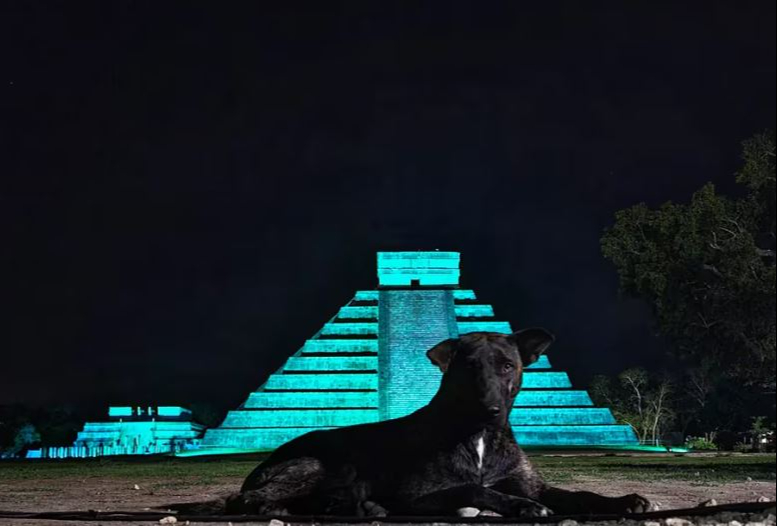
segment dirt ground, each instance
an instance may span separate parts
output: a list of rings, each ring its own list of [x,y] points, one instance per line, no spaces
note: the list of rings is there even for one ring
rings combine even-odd
[[[29,472],[12,471],[13,467],[0,467],[0,510],[29,512],[86,510],[113,511],[125,510],[140,511],[173,503],[209,500],[229,494],[239,488],[243,478],[243,471],[249,471],[253,463],[247,463],[244,469],[240,464],[225,471],[195,466],[192,470],[182,469],[177,465],[167,465],[120,468],[113,466],[108,470],[62,469],[55,465],[48,471],[44,468]],[[739,480],[732,480],[728,477],[705,477],[697,471],[685,476],[669,478],[658,472],[654,478],[645,468],[631,475],[621,465],[616,472],[609,472],[603,466],[587,466],[576,471],[572,468],[573,475],[554,480],[554,465],[549,463],[547,467],[554,484],[568,489],[587,490],[613,496],[635,492],[644,495],[663,509],[691,507],[713,498],[720,503],[754,501],[762,496],[774,501],[776,488],[772,473],[762,474],[755,477],[744,476]],[[36,521],[13,519],[0,519],[0,524],[26,525],[47,523],[52,524],[97,524],[93,522]],[[132,523],[111,522],[116,525]]]

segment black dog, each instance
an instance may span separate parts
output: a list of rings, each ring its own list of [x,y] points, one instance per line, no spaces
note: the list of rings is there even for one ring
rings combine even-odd
[[[227,513],[284,514],[321,514],[366,516],[395,515],[451,515],[461,508],[470,507],[492,511],[505,516],[542,516],[552,513],[635,513],[648,511],[649,501],[636,494],[611,498],[587,492],[573,492],[547,486],[514,439],[508,419],[515,398],[521,387],[523,368],[536,360],[553,341],[553,336],[541,329],[527,329],[514,334],[474,333],[442,342],[426,354],[444,373],[440,389],[428,405],[405,417],[376,423],[308,433],[283,445],[247,477],[239,493],[226,501]]]

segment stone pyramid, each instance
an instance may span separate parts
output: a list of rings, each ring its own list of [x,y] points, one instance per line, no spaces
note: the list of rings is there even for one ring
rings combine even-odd
[[[514,331],[508,322],[495,320],[492,306],[478,302],[474,291],[459,288],[459,252],[379,252],[377,256],[378,270],[378,289],[360,291],[330,320],[236,409],[229,412],[221,425],[206,432],[202,447],[220,451],[270,450],[295,437],[313,430],[371,422],[403,416],[426,404],[437,390],[442,376],[426,357],[426,351],[440,341],[466,333],[482,331],[509,333]],[[574,390],[567,373],[553,369],[547,355],[525,371],[523,386],[510,418],[518,442],[523,446],[554,447],[638,446],[637,438],[629,426],[617,425],[609,408],[595,408],[586,390]]]

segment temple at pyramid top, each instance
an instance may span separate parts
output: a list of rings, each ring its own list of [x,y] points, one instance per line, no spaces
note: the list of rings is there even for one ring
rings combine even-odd
[[[244,451],[270,450],[295,437],[313,430],[373,422],[404,416],[428,403],[439,387],[441,372],[427,360],[426,351],[441,341],[472,332],[513,333],[512,324],[497,319],[491,305],[480,302],[473,290],[460,288],[460,253],[430,251],[426,252],[378,252],[377,257],[377,289],[361,290],[294,353],[279,370],[269,376],[237,409],[230,411],[220,426],[206,432],[202,445],[214,453]],[[587,391],[574,389],[567,373],[553,368],[549,357],[544,357],[526,369],[522,388],[510,417],[510,422],[519,444],[531,447],[557,447],[638,446],[637,438],[630,426],[616,424],[610,409],[595,407]]]
[[[379,287],[404,287],[411,286],[442,287],[458,286],[460,275],[459,266],[460,254],[456,252],[378,252],[377,261],[378,283]]]

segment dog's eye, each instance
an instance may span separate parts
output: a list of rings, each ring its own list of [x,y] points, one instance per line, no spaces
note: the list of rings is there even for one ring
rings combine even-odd
[[[508,373],[506,372],[510,372],[514,369],[514,365],[508,362],[503,365],[503,372]]]

